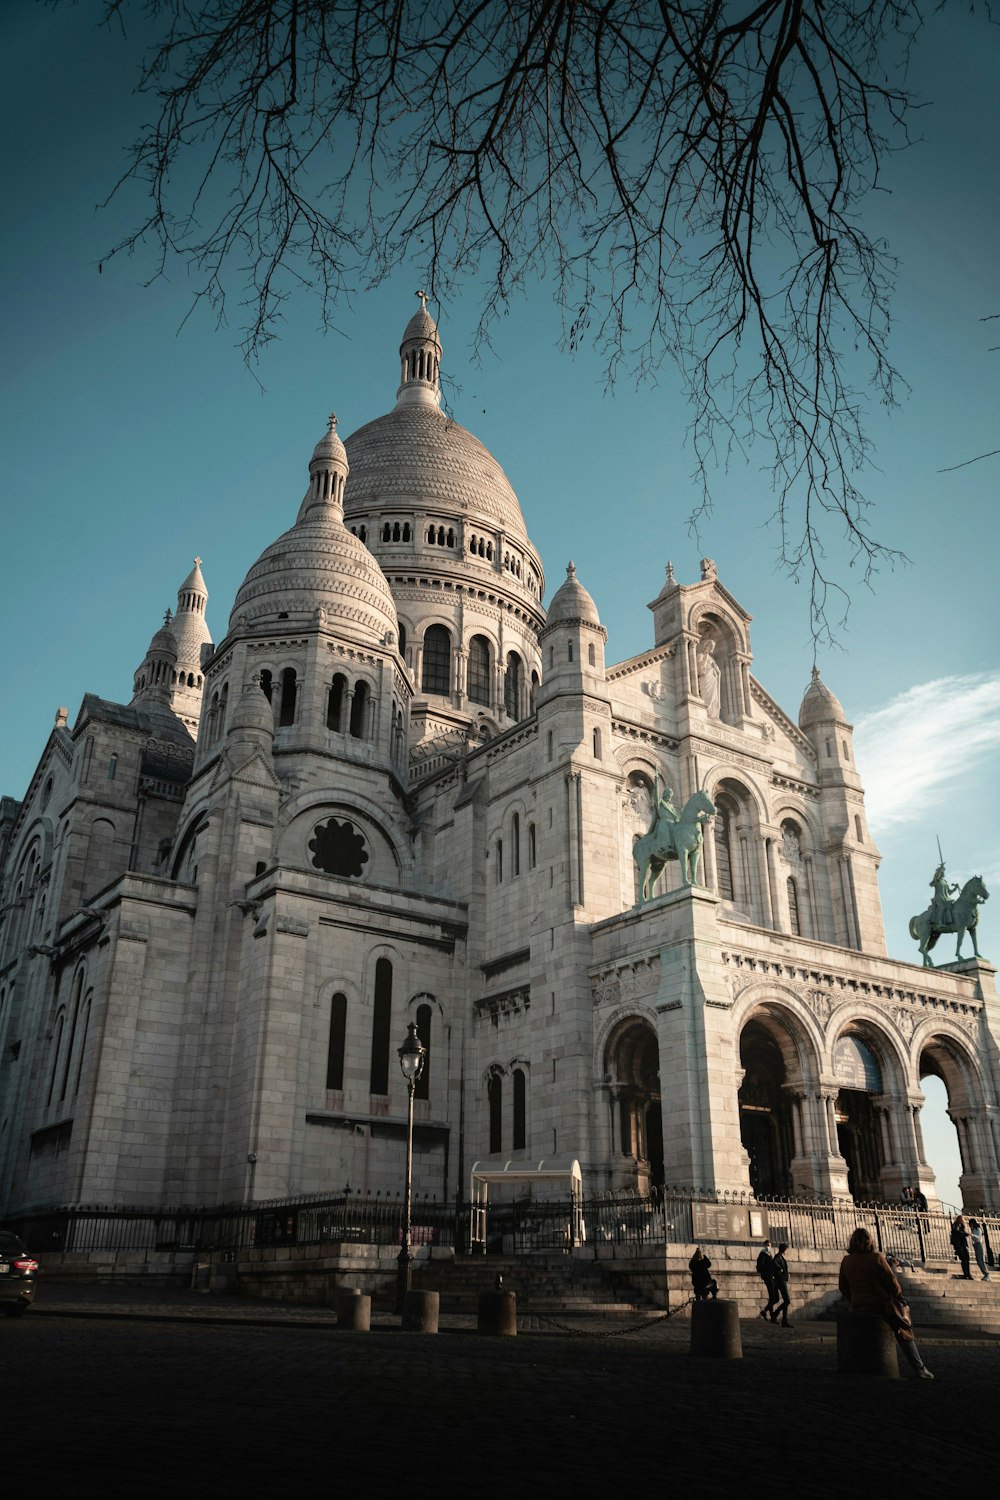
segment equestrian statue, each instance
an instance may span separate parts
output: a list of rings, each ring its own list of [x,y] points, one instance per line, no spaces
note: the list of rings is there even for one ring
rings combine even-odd
[[[961,887],[947,881],[943,859],[938,865],[930,884],[934,893],[930,906],[922,913],[911,918],[909,925],[910,936],[918,943],[924,966],[934,967],[929,951],[942,933],[957,933],[956,961],[961,960],[961,948],[967,931],[971,938],[975,956],[980,957],[976,936],[979,906],[989,898],[989,893],[981,877],[976,874]]]
[[[661,793],[657,776],[656,797],[653,821],[647,833],[635,840],[633,853],[640,877],[640,902],[649,899],[651,887],[669,859],[677,859],[680,863],[682,883],[686,886],[695,885],[704,840],[703,823],[717,811],[705,791],[697,791],[678,813],[674,804],[672,789],[665,785]]]

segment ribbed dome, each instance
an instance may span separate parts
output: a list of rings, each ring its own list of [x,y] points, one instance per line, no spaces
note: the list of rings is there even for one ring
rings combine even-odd
[[[327,431],[316,445],[312,456],[311,463],[334,461],[346,465],[347,458],[343,443],[336,430],[336,419],[335,414],[331,414]]]
[[[410,319],[404,331],[401,343],[405,344],[411,340],[429,340],[441,344],[436,323],[430,314],[426,311],[426,307],[421,307]]]
[[[596,605],[592,597],[577,577],[574,563],[570,561],[567,568],[567,578],[555,594],[547,610],[547,626],[581,621],[599,627],[601,623]]]
[[[385,415],[363,426],[348,439],[346,446],[350,464],[344,503],[346,517],[396,505],[419,504],[463,513],[490,526],[503,529],[511,538],[528,544],[528,536],[518,500],[500,465],[476,438],[432,404],[399,405]],[[410,325],[426,314],[417,313]]]
[[[836,696],[822,681],[817,667],[812,668],[812,680],[805,693],[799,711],[799,726],[803,731],[820,723],[836,720],[846,724],[846,715],[842,706]]]
[[[378,563],[362,542],[346,529],[332,506],[324,515],[317,506],[299,523],[271,544],[249,571],[237,595],[230,618],[230,630],[244,614],[252,624],[276,621],[280,615],[311,617],[317,608],[325,608],[333,623],[343,623],[351,632],[377,645],[389,631],[398,634],[397,614],[388,584]]]

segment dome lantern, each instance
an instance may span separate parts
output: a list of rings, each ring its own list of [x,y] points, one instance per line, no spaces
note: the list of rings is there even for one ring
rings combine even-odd
[[[423,290],[416,294],[421,300],[421,308],[410,320],[405,329],[399,351],[401,364],[400,383],[397,393],[397,406],[414,404],[440,407],[440,390],[439,379],[442,348],[436,324],[426,309],[427,295]]]

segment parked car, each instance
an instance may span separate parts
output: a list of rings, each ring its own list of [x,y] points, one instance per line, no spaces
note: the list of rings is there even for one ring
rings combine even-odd
[[[7,1316],[17,1316],[26,1312],[34,1299],[39,1262],[27,1252],[21,1240],[10,1231],[0,1229],[0,1304]]]

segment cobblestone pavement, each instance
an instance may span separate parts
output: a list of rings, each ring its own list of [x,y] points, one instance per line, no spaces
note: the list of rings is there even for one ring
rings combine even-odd
[[[644,1481],[664,1491],[679,1482],[705,1495],[787,1490],[842,1497],[847,1487],[891,1488],[904,1477],[908,1496],[936,1493],[989,1460],[993,1442],[981,1406],[1000,1376],[998,1341],[945,1336],[923,1342],[935,1383],[838,1377],[832,1328],[813,1324],[787,1331],[753,1322],[743,1324],[743,1361],[693,1360],[687,1355],[688,1325],[675,1319],[633,1326],[584,1320],[538,1326],[512,1340],[479,1337],[469,1319],[447,1318],[438,1336],[403,1334],[387,1316],[367,1335],[338,1331],[328,1311],[163,1290],[46,1286],[34,1311],[20,1320],[0,1320],[7,1377],[5,1487],[114,1496],[179,1489],[186,1494],[293,1494],[319,1486],[384,1494],[401,1483],[423,1492],[490,1494],[515,1487],[531,1495],[572,1486],[582,1496]]]

